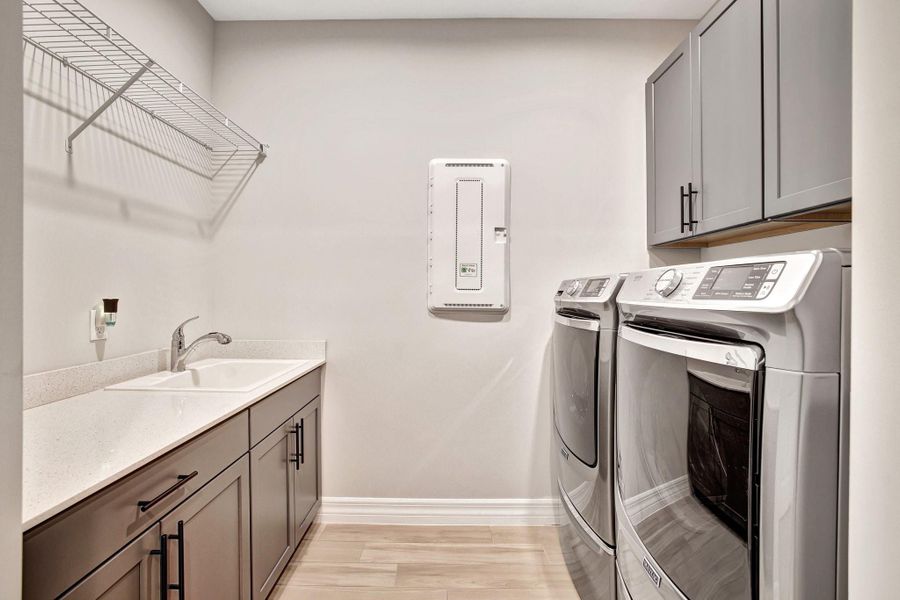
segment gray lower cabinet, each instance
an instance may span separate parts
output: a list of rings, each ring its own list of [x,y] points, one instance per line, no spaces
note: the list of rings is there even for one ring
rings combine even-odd
[[[851,20],[852,0],[763,0],[766,186],[765,193],[765,217],[774,217],[827,205],[849,199],[851,195],[851,81],[852,77]]]
[[[160,599],[159,588],[160,527],[158,523],[106,562],[92,574],[67,593],[62,596],[62,600],[156,600]]]
[[[250,454],[251,470],[252,521],[253,599],[260,600],[268,596],[299,544],[315,516],[319,500],[319,443],[320,399],[315,398],[252,449]]]
[[[250,451],[251,474],[251,502],[253,577],[253,599],[258,600],[268,596],[295,549],[296,538],[294,532],[295,464],[300,459],[296,457],[297,435],[294,420],[290,419],[260,442]]]
[[[316,399],[298,413],[294,418],[299,434],[299,467],[295,472],[295,535],[298,540],[304,535],[315,515],[314,509],[319,505],[320,493],[319,469],[320,465],[319,457],[320,449],[319,441],[320,413],[320,399]]]
[[[183,597],[192,599],[251,600],[250,545],[250,482],[249,459],[244,456],[162,520],[161,524],[168,562],[167,584],[183,587]],[[170,590],[170,595],[176,598],[177,592]]]
[[[689,221],[687,197],[683,195],[691,185],[692,174],[691,79],[690,40],[686,39],[647,80],[645,91],[646,105],[647,194],[648,244],[653,245],[673,241],[691,234],[692,225]]]
[[[320,368],[264,398],[249,408],[24,534],[23,598],[27,600],[176,600],[257,600],[267,598],[316,514],[320,496],[320,408],[321,372]]]
[[[31,529],[24,534],[23,593],[28,600],[45,600],[58,597],[148,529],[153,528],[162,517],[204,487],[232,463],[248,451],[248,414],[244,412],[213,428],[125,478],[100,491],[46,522]]]
[[[691,35],[693,139],[693,184],[699,192],[693,200],[698,224],[695,233],[706,233],[761,220],[763,191],[762,138],[762,65],[761,12],[760,0],[720,0],[701,20]]]

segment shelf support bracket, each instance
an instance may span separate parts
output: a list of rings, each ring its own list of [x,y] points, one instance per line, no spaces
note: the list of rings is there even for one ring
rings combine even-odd
[[[122,94],[141,78],[155,63],[151,60],[145,64],[125,83],[116,91],[99,107],[76,129],[68,136],[66,143],[66,152],[71,154],[73,150],[73,141],[119,98]]]

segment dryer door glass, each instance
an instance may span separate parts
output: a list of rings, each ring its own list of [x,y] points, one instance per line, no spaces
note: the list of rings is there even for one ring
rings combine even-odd
[[[556,426],[560,436],[570,452],[582,462],[591,467],[596,466],[598,450],[597,391],[597,358],[599,334],[599,321],[586,319],[557,316],[553,336],[554,376],[554,409]]]
[[[617,389],[618,489],[626,521],[665,575],[691,600],[754,599],[757,537],[754,512],[758,498],[754,492],[756,482],[757,377],[759,365],[757,349],[644,332],[637,336],[626,325],[619,339]]]

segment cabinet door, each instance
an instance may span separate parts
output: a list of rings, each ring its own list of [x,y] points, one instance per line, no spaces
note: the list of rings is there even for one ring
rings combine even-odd
[[[769,218],[847,200],[851,194],[851,83],[852,68],[851,29],[851,0],[763,0],[766,146],[766,171],[765,214]]]
[[[315,509],[318,505],[319,497],[319,463],[320,445],[319,441],[320,421],[320,399],[316,399],[295,415],[294,419],[298,426],[299,438],[300,462],[299,469],[295,473],[295,539],[299,542],[315,515]]]
[[[681,186],[687,187],[692,175],[691,156],[691,77],[690,40],[685,40],[648,79],[645,90],[646,97],[647,141],[647,194],[648,244],[653,245],[673,241],[689,234],[689,226],[685,226],[685,202],[681,195]]]
[[[704,17],[691,35],[693,127],[693,183],[699,193],[694,201],[699,234],[761,220],[763,207],[762,137],[763,131],[762,118],[761,11],[760,0],[721,0]]]
[[[294,526],[295,462],[299,464],[299,459],[294,457],[297,441],[293,418],[271,433],[250,451],[253,596],[254,600],[267,597],[294,551]]]
[[[64,600],[157,600],[159,596],[159,571],[160,525],[156,524],[130,544],[106,562],[90,575],[61,597]]]
[[[250,559],[250,491],[249,458],[245,455],[211,481],[162,521],[162,533],[168,536],[168,583],[183,587],[185,600],[251,600]],[[169,597],[177,598],[177,590],[170,590]]]

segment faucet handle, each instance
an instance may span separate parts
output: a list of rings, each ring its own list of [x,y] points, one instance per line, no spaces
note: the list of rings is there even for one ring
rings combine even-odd
[[[172,337],[183,336],[183,329],[186,324],[190,322],[199,318],[199,315],[197,315],[188,319],[184,321],[176,327]]]

